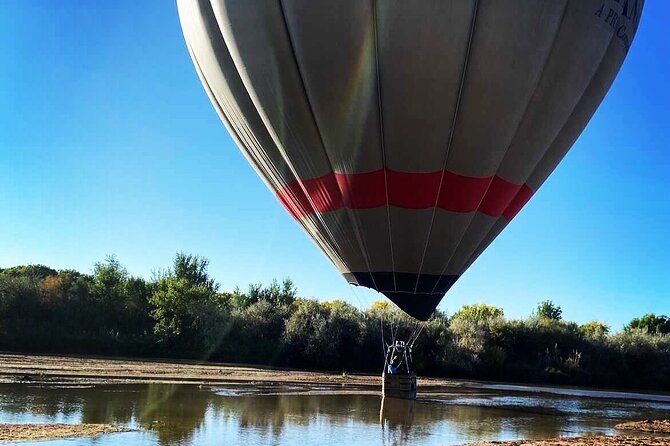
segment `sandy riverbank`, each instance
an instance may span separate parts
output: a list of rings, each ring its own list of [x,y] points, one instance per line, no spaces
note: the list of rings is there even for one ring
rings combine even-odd
[[[543,440],[501,441],[468,443],[462,446],[644,446],[670,446],[670,437],[666,436],[651,436],[647,435],[641,436],[617,435],[615,436],[591,436],[568,438],[558,438]],[[661,433],[665,434],[670,433],[670,420],[645,420],[640,421],[621,423],[615,426],[619,431],[651,433]]]
[[[364,387],[378,387],[382,384],[379,375],[368,375],[282,370],[213,363],[200,364],[193,362],[165,360],[148,360],[61,356],[53,355],[32,355],[1,353],[0,358],[0,382],[61,382],[83,384],[118,383],[184,383],[207,384],[246,383],[292,383],[359,386]],[[420,379],[418,384],[427,386],[458,385],[456,381],[429,379]]]
[[[129,431],[127,428],[105,424],[0,424],[0,441],[4,442],[13,441],[37,441],[58,439],[80,437],[92,437],[104,434],[123,432]]]
[[[618,436],[589,436],[585,437],[565,438],[543,440],[529,440],[519,441],[470,443],[463,446],[670,446],[670,438],[645,436],[646,437]]]
[[[670,434],[670,420],[643,420],[645,421],[640,421],[621,423],[615,426],[617,429],[625,431],[633,431],[655,433],[659,433]]]

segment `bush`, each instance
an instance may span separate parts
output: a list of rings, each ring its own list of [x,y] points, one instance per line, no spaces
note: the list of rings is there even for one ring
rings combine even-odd
[[[546,300],[539,303],[536,309],[536,314],[539,318],[553,320],[560,320],[562,317],[562,309],[549,300]]]

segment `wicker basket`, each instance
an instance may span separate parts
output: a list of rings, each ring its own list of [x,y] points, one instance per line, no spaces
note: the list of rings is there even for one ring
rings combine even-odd
[[[385,397],[405,399],[416,399],[417,389],[417,380],[415,374],[392,374],[384,373],[382,376],[382,395]]]

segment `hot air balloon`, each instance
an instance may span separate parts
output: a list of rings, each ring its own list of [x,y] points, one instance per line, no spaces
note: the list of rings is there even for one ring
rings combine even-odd
[[[426,321],[451,286],[518,213],[556,167],[582,131],[608,91],[630,47],[640,19],[644,0],[178,0],[179,15],[189,52],[204,87],[220,117],[246,158],[276,197],[348,281],[381,292],[411,316]]]

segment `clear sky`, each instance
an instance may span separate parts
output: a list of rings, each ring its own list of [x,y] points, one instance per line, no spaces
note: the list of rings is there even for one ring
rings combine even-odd
[[[374,292],[349,286],[280,206],[239,153],[206,98],[186,50],[173,1],[4,0],[0,24],[0,267],[31,263],[88,271],[108,254],[115,254],[131,273],[149,278],[153,270],[167,266],[178,250],[204,255],[211,260],[211,272],[225,289],[291,276],[303,296],[323,299],[342,298],[360,307],[378,299]],[[617,329],[633,317],[649,312],[670,314],[670,36],[668,29],[670,1],[647,0],[640,29],[620,75],[593,120],[554,175],[449,293],[439,308],[452,312],[465,303],[485,302],[502,307],[508,317],[525,317],[540,300],[551,299],[563,307],[565,318],[582,322],[601,318]]]

